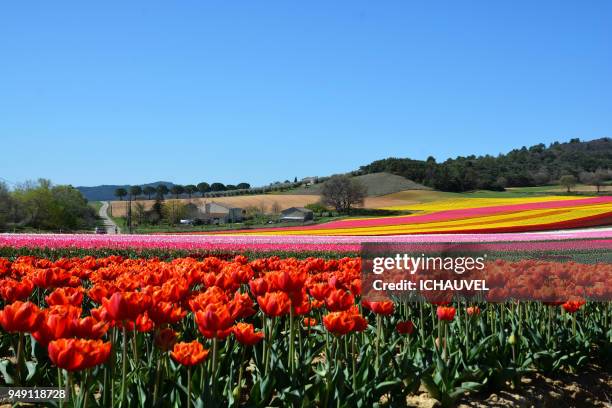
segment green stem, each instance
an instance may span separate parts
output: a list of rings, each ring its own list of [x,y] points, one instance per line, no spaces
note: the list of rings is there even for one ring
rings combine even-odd
[[[22,375],[22,371],[23,363],[22,365],[23,351],[24,336],[23,332],[19,333],[16,355],[17,364],[16,371],[17,369],[16,376],[19,386],[23,383]]]
[[[351,344],[352,364],[352,382],[353,390],[357,389],[356,388],[356,359],[357,359],[355,347],[355,340],[356,334],[352,332],[351,337]]]
[[[161,376],[161,361],[162,357],[160,352],[160,355],[157,361],[156,370],[156,374],[154,387],[153,394],[153,407],[157,406],[158,399],[159,387]]]
[[[126,383],[127,365],[127,339],[126,322],[124,322],[122,329],[123,338],[122,349],[122,368],[121,387],[120,406],[123,406],[125,402]]]
[[[218,347],[218,340],[215,336],[215,338],[213,338],[213,346],[212,367],[212,381],[213,379],[212,389],[213,401],[217,393],[216,392],[217,377],[216,373],[217,371]]]
[[[240,405],[241,394],[242,388],[242,380],[244,367],[244,363],[246,351],[246,347],[242,347],[242,352],[241,359],[239,363],[240,365],[238,378],[236,402],[236,406]]]
[[[425,323],[424,318],[423,301],[419,301],[420,322],[419,327],[419,331],[421,339],[421,345],[424,349],[425,347],[425,340],[424,327]]]
[[[58,387],[61,391],[62,387],[62,375],[61,370],[58,366],[57,371],[57,375]],[[59,407],[62,408],[63,408],[63,404],[64,398],[60,398],[59,403]]]
[[[191,402],[191,368],[189,365],[187,368],[187,408],[190,408]]]
[[[294,368],[295,364],[294,359],[294,324],[293,307],[290,308],[289,323],[289,345],[288,366],[291,374],[295,373],[294,372]]]
[[[377,331],[376,336],[376,345],[375,349],[376,349],[375,371],[378,373],[380,363],[379,359],[380,355],[379,347],[380,349],[381,334],[382,320],[381,316],[378,313],[376,316]]]

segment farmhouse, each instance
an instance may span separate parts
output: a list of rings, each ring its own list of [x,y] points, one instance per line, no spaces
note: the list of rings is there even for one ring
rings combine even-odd
[[[317,183],[318,179],[318,177],[305,177],[300,180],[300,183],[307,187],[313,185]]]
[[[241,222],[243,218],[243,212],[242,208],[234,207],[219,203],[215,202],[205,203],[203,214],[205,222],[215,224]]]
[[[313,211],[302,207],[291,207],[281,211],[281,215],[280,220],[283,221],[296,221],[303,222],[313,220],[314,216],[313,215]]]

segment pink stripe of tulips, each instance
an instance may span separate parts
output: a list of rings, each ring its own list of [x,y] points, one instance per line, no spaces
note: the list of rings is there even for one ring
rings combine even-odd
[[[105,236],[80,234],[0,234],[0,247],[61,248],[111,248],[126,249],[135,248],[144,249],[151,248],[189,250],[217,250],[238,251],[242,250],[261,251],[334,251],[339,252],[358,251],[362,243],[374,242],[393,243],[467,243],[487,243],[491,250],[545,250],[612,249],[612,230],[584,230],[568,232],[544,233],[471,234],[423,235],[395,236],[234,236],[212,235],[109,235]]]

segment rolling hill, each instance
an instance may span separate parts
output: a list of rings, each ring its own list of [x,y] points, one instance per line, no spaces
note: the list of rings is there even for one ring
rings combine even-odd
[[[430,188],[414,182],[404,177],[384,172],[373,173],[356,176],[353,178],[367,187],[368,197],[376,197],[395,193],[408,190],[430,190]],[[320,195],[324,183],[320,183],[308,187],[302,186],[289,191],[290,194],[313,194]]]

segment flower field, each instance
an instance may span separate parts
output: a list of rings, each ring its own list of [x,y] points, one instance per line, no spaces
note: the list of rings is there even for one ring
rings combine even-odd
[[[11,250],[15,248],[31,249],[72,250],[86,254],[88,250],[118,250],[135,251],[156,249],[170,251],[211,251],[234,252],[246,251],[258,253],[278,252],[297,253],[311,252],[356,254],[364,243],[444,243],[448,242],[465,243],[486,243],[492,250],[507,251],[535,251],[581,249],[609,249],[612,242],[612,230],[606,229],[582,230],[539,233],[455,234],[434,235],[360,236],[302,236],[280,235],[273,236],[239,235],[211,235],[189,234],[165,235],[103,235],[81,234],[0,234],[0,255],[2,249]]]
[[[446,233],[484,233],[517,232],[552,230],[610,225],[612,221],[612,197],[607,196],[576,199],[572,197],[553,197],[490,199],[469,198],[395,207],[389,209],[413,210],[414,214],[387,217],[350,219],[340,220],[318,225],[221,232],[223,234],[289,235],[392,235]]]
[[[609,302],[588,302],[571,296],[563,302],[466,303],[456,300],[439,304],[362,300],[361,261],[353,256],[333,259],[280,257],[248,258],[244,256],[160,259],[112,256],[96,258],[91,256],[50,259],[31,256],[0,258],[0,314],[2,358],[0,370],[5,385],[65,386],[70,396],[69,406],[215,407],[238,406],[260,407],[269,406],[406,406],[406,398],[422,387],[445,407],[470,394],[491,392],[520,384],[521,378],[537,371],[551,375],[567,371],[578,372],[592,362],[610,361],[612,342]],[[562,273],[571,265],[572,274],[589,269],[609,278],[609,264],[583,261],[531,261],[494,259],[497,273],[510,276]],[[610,253],[609,239],[599,248]],[[571,258],[574,248],[563,252]]]

